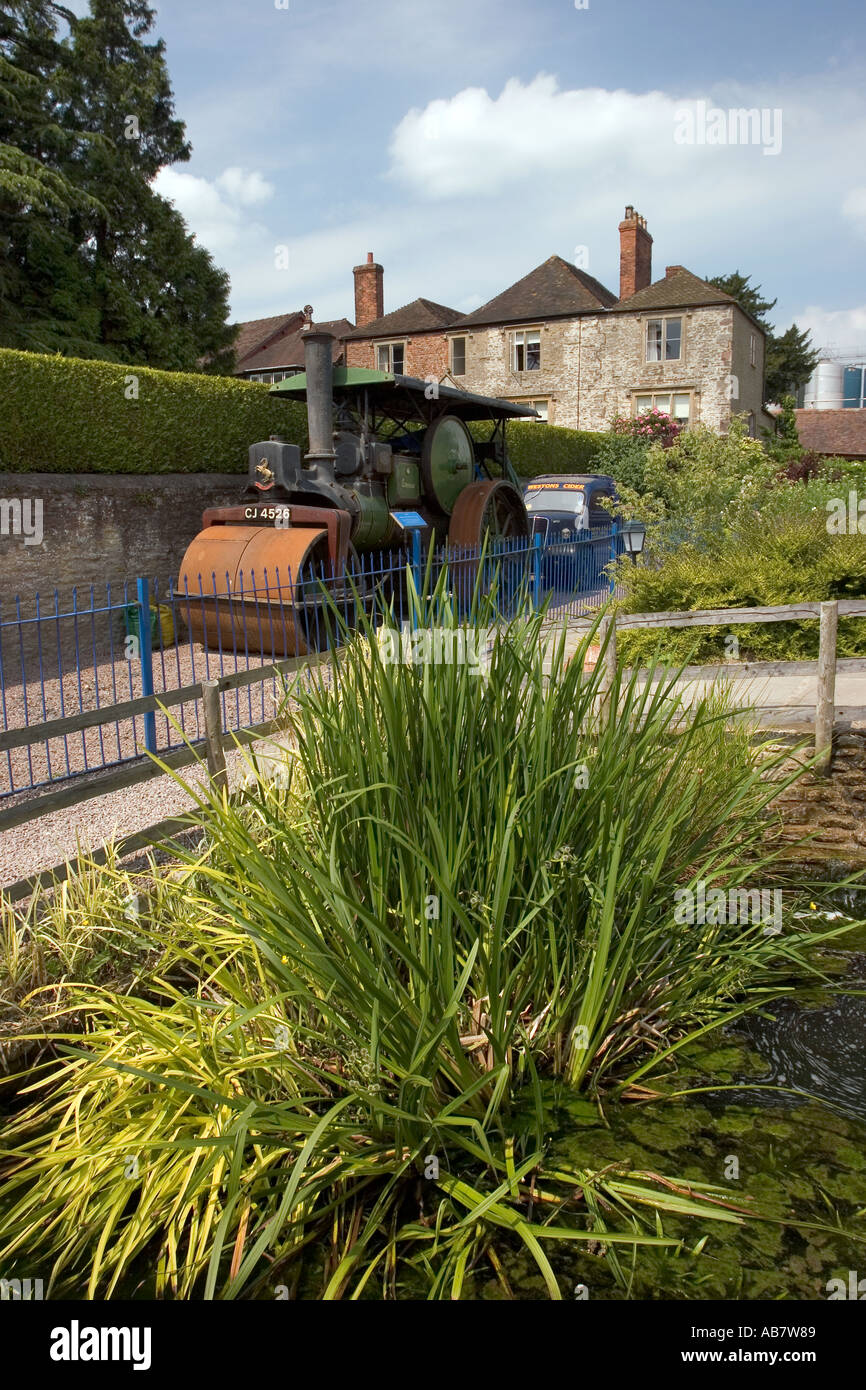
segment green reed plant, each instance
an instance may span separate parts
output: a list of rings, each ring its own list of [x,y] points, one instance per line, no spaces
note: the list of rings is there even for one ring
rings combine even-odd
[[[583,672],[590,632],[574,656],[538,614],[495,629],[485,665],[389,661],[373,620],[361,615],[360,628],[321,674],[286,689],[288,787],[259,782],[239,795],[194,791],[205,836],[199,849],[175,851],[185,879],[165,881],[160,920],[195,987],[165,976],[150,980],[146,996],[81,989],[89,1026],[84,1044],[68,1038],[59,1071],[36,1079],[3,1144],[0,1258],[51,1263],[51,1292],[107,1296],[140,1288],[162,1297],[274,1296],[277,1288],[318,1297],[459,1296],[489,1273],[508,1292],[508,1258],[520,1245],[532,1254],[551,1297],[560,1297],[556,1251],[576,1242],[613,1251],[650,1242],[682,1246],[681,1219],[740,1221],[744,1212],[721,1191],[658,1175],[545,1167],[547,1136],[539,1078],[553,1075],[591,1094],[642,1094],[649,1075],[671,1069],[680,1044],[783,991],[811,945],[835,932],[807,932],[792,918],[781,937],[766,937],[760,924],[678,927],[672,922],[674,888],[703,881],[728,888],[784,882],[778,850],[767,846],[768,806],[777,791],[742,736],[726,734],[718,701],[685,709],[673,690],[676,673],[658,669],[646,684],[620,676],[603,700],[600,667]],[[432,592],[411,595],[413,626],[477,632],[494,626],[495,606],[480,595],[463,615],[444,572]]]

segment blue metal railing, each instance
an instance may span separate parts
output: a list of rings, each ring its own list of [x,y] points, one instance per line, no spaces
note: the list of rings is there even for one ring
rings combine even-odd
[[[546,603],[554,615],[577,615],[602,603],[614,589],[610,562],[622,552],[622,538],[614,524],[563,543],[537,534],[526,540],[499,542],[487,550],[444,548],[422,555],[419,535],[407,537],[407,552],[374,552],[355,557],[351,571],[336,577],[321,568],[294,576],[277,571],[232,578],[214,573],[200,576],[197,591],[146,578],[86,592],[74,588],[64,601],[56,589],[47,605],[41,595],[0,606],[0,711],[2,731],[33,729],[32,741],[0,753],[0,798],[54,784],[78,775],[135,761],[145,752],[165,753],[203,735],[199,702],[193,698],[168,710],[114,718],[90,728],[40,738],[40,725],[152,694],[159,696],[215,677],[236,675],[290,657],[326,651],[339,640],[325,616],[320,587],[326,586],[347,629],[357,626],[359,606],[371,614],[389,604],[399,627],[411,619],[406,563],[418,589],[428,564],[433,583],[448,565],[450,599],[460,614],[468,612],[476,582],[493,591],[503,620]],[[229,731],[267,722],[279,706],[282,687],[275,676],[222,691],[224,728]]]

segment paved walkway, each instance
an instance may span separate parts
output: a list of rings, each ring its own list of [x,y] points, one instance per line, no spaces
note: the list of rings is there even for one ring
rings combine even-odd
[[[713,665],[685,667],[676,688],[688,704],[692,704],[715,688],[725,686],[735,704],[744,710],[752,709],[759,723],[779,728],[798,727],[813,721],[817,696],[817,661],[772,662],[723,662]],[[866,658],[841,659],[837,664],[835,703],[837,721],[857,724],[866,722]],[[580,647],[584,634],[568,626],[565,650],[571,657]],[[598,653],[598,645],[588,647],[586,667],[594,666]]]

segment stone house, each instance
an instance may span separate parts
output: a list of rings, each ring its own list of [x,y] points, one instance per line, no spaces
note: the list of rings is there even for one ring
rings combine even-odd
[[[762,406],[766,338],[762,327],[729,296],[679,265],[667,266],[664,278],[652,281],[652,240],[644,219],[629,205],[620,226],[620,281],[618,297],[583,270],[556,255],[467,316],[422,298],[386,316],[383,312],[383,270],[369,253],[366,265],[355,268],[356,328],[344,335],[346,365],[371,367],[421,377],[450,377],[468,390],[534,405],[539,417],[559,425],[588,430],[605,430],[615,415],[634,415],[655,407],[669,412],[688,425],[700,421],[723,433],[733,414],[746,413],[752,435],[773,423]]]

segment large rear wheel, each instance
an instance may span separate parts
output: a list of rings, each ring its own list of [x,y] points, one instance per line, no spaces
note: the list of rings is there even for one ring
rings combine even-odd
[[[476,593],[495,593],[498,606],[505,616],[514,610],[528,571],[530,524],[522,496],[512,484],[503,479],[475,481],[463,490],[454,505],[448,534],[452,580],[461,607],[465,612]]]

